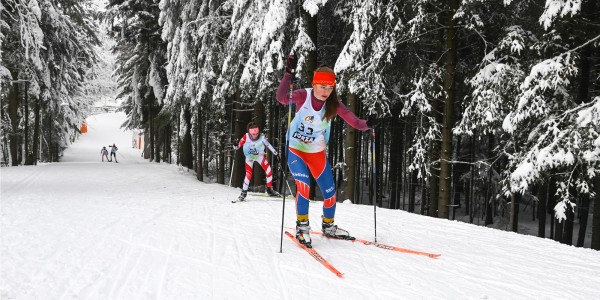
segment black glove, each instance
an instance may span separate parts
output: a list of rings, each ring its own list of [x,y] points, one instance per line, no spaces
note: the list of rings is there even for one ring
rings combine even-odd
[[[379,125],[381,120],[376,116],[378,115],[370,115],[367,117],[367,121],[366,124],[369,128],[373,128]]]
[[[287,57],[285,63],[286,72],[292,74],[294,73],[297,66],[297,60],[296,56],[292,54]]]

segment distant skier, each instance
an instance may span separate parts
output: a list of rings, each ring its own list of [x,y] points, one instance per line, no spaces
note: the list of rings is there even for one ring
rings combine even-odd
[[[116,155],[116,153],[118,150],[117,146],[114,143],[111,147],[111,151],[110,156],[111,154],[111,160],[110,160],[112,163],[112,158],[114,157],[115,162],[118,163]]]
[[[258,162],[265,172],[266,176],[267,186],[266,190],[269,196],[281,196],[278,192],[274,191],[272,187],[272,170],[268,161],[265,155],[265,146],[277,157],[278,153],[267,140],[263,133],[261,135],[258,125],[251,121],[247,126],[248,131],[240,140],[237,146],[233,146],[235,150],[242,148],[245,156],[246,156],[245,163],[246,176],[244,180],[242,192],[238,198],[239,201],[244,201],[247,194],[249,183],[252,177],[253,167],[254,162]]]
[[[329,163],[325,152],[329,137],[331,124],[337,114],[352,127],[359,130],[367,130],[377,125],[379,121],[376,116],[371,116],[366,120],[361,120],[348,109],[339,99],[335,89],[336,75],[331,67],[321,66],[314,71],[311,88],[293,90],[292,99],[296,113],[288,129],[289,146],[288,151],[288,165],[295,180],[297,189],[296,210],[297,215],[296,238],[307,247],[311,246],[309,219],[309,197],[310,185],[309,174],[313,175],[324,197],[323,205],[322,226],[323,235],[344,239],[353,239],[347,231],[334,225],[334,220],[336,205],[336,190],[331,167]],[[297,61],[295,56],[291,55],[285,61],[286,70],[276,93],[276,100],[283,105],[289,105],[289,97],[288,90]]]
[[[110,161],[108,155],[108,149],[107,151],[106,146],[102,146],[104,147],[101,149],[102,158],[102,162],[104,162],[104,158],[106,157],[106,161],[108,162]]]

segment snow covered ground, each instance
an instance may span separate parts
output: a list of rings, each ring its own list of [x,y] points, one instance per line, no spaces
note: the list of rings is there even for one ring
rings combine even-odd
[[[67,150],[61,163],[1,168],[0,235],[0,299],[367,299],[600,299],[600,251],[568,246],[549,240],[462,223],[426,217],[397,210],[377,209],[377,238],[379,242],[406,248],[442,254],[438,259],[380,249],[372,246],[314,236],[313,246],[345,276],[339,279],[285,236],[283,242],[283,253],[279,253],[282,201],[253,195],[244,203],[230,203],[240,192],[222,185],[198,182],[193,175],[173,165],[152,163],[142,159],[139,150],[131,148],[132,133],[118,129],[125,117],[121,112],[93,116],[88,119],[88,132]],[[373,207],[338,203],[336,222],[357,237],[373,240]],[[109,144],[117,144],[119,163],[101,163],[100,148]],[[294,202],[287,201],[285,213],[285,226],[294,226]],[[320,203],[311,203],[311,221],[314,229],[319,229]]]

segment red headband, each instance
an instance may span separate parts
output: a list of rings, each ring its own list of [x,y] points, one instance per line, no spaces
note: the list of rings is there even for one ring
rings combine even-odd
[[[332,86],[335,86],[336,75],[334,73],[324,72],[314,72],[313,80],[312,83],[313,85],[320,84]]]
[[[259,133],[259,128],[250,128],[249,131],[250,134],[255,134]]]

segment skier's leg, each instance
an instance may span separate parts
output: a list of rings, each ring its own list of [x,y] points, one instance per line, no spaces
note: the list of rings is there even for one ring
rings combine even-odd
[[[310,229],[309,222],[309,194],[310,190],[309,171],[305,161],[300,156],[301,152],[295,152],[294,149],[289,149],[288,164],[289,169],[295,180],[297,192],[296,193],[296,212],[297,216],[296,227],[296,237],[298,241],[304,244],[308,247],[311,247]]]
[[[263,154],[262,159],[260,158],[256,161],[260,161],[260,164],[264,171],[266,175],[266,186],[269,188],[273,187],[272,186],[272,182],[273,178],[272,171],[271,167],[268,161],[264,155]]]
[[[324,152],[306,154],[305,160],[310,163],[307,164],[318,185],[324,197],[323,209],[322,230],[326,236],[344,239],[353,239],[346,230],[340,228],[334,225],[334,220],[336,208],[336,190],[333,178],[332,170]]]
[[[281,196],[279,193],[273,190],[273,173],[271,167],[266,157],[263,154],[262,158],[259,158],[260,164],[264,171],[266,175],[266,191],[268,195],[273,197],[277,197]]]
[[[308,221],[309,201],[310,184],[309,175],[309,170],[305,161],[300,157],[301,153],[294,149],[290,149],[288,157],[288,167],[295,180],[297,192],[296,193],[296,211],[298,220],[303,221]]]
[[[238,198],[239,201],[244,201],[247,195],[248,185],[249,187],[249,182],[252,176],[252,167],[255,161],[249,158],[246,158],[245,162],[245,166],[246,174],[243,184],[242,192]]]
[[[336,206],[336,191],[331,168],[324,151],[323,152],[313,153],[307,153],[304,158],[307,162],[308,167],[319,187],[324,198],[323,209],[323,216],[327,222],[333,222]]]
[[[252,177],[254,160],[247,158],[245,161],[245,178],[243,184],[243,191],[247,191],[249,186],[250,181]]]

